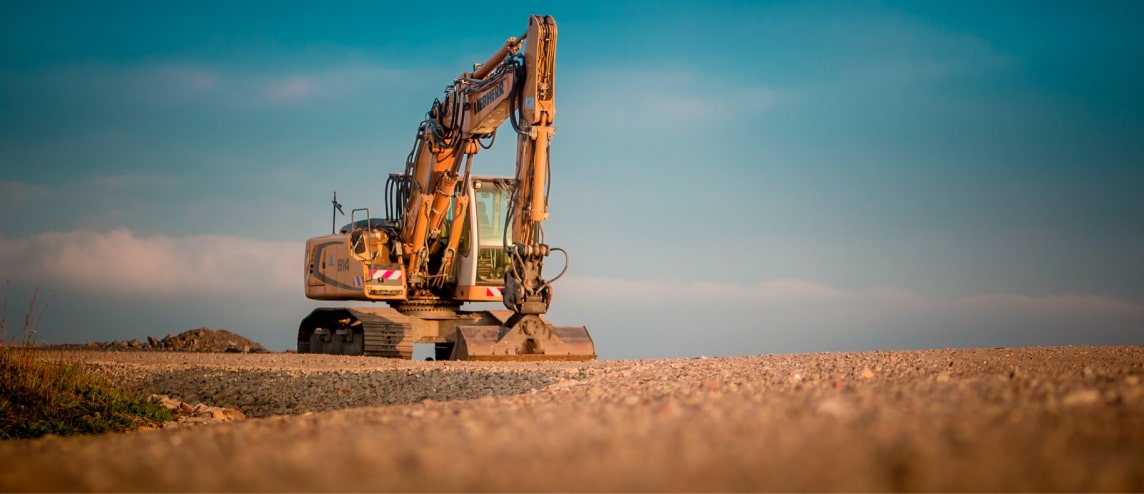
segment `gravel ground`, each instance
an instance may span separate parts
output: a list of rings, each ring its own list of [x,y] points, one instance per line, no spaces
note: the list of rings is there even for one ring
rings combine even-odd
[[[372,406],[417,403],[425,400],[442,401],[475,399],[490,396],[504,396],[530,392],[567,379],[582,379],[598,371],[587,366],[570,363],[504,363],[493,365],[468,362],[418,362],[372,357],[283,354],[246,355],[238,358],[230,354],[133,353],[85,354],[85,360],[95,368],[143,395],[161,394],[189,402],[242,410],[249,418]]]
[[[573,363],[413,362],[371,358],[281,354],[84,353],[75,355],[139,391],[241,409],[251,420],[92,437],[54,438],[0,443],[0,490],[135,491],[506,491],[679,491],[772,490],[795,491],[1144,491],[1144,347],[1066,347],[849,353]]]

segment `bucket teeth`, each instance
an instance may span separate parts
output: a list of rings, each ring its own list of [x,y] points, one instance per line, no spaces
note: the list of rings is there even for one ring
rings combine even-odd
[[[593,342],[586,328],[582,326],[553,326],[536,315],[515,315],[502,326],[482,325],[458,326],[456,342],[451,359],[460,360],[594,360],[596,356]]]

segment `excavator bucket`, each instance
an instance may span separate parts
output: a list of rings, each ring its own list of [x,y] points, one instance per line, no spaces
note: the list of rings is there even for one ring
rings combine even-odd
[[[504,325],[473,325],[457,327],[457,336],[451,359],[458,360],[513,361],[538,360],[596,360],[594,344],[586,328],[582,326],[554,326],[537,315],[520,315],[508,319]]]

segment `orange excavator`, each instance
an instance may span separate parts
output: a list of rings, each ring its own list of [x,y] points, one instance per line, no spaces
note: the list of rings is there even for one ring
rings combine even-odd
[[[548,218],[549,148],[554,135],[556,23],[551,16],[531,16],[525,34],[510,38],[487,61],[460,75],[445,91],[444,98],[435,100],[421,123],[403,173],[389,174],[385,189],[385,218],[373,218],[367,208],[351,210],[350,223],[337,232],[307,240],[304,269],[306,297],[318,300],[385,302],[389,307],[321,307],[302,320],[298,333],[298,352],[412,358],[414,343],[433,343],[436,359],[481,360],[589,360],[597,358],[593,341],[584,326],[555,326],[544,317],[552,298],[552,285],[568,268],[568,253],[544,243],[543,222]],[[472,174],[473,157],[496,142],[497,130],[508,119],[517,142],[515,177],[486,177]],[[545,261],[553,251],[563,253],[564,269],[550,280],[541,273]],[[466,302],[502,302],[507,310],[462,311]],[[334,195],[334,219],[342,208]]]

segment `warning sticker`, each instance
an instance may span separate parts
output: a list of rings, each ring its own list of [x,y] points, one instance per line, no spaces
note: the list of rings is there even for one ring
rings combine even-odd
[[[382,282],[386,281],[400,281],[402,278],[402,272],[399,270],[393,270],[371,269],[370,272],[370,280]]]

